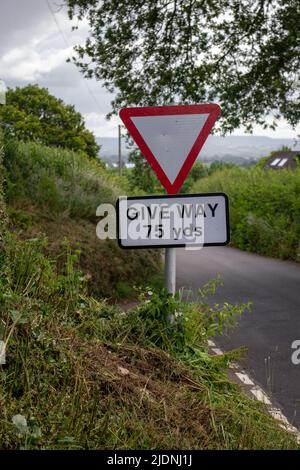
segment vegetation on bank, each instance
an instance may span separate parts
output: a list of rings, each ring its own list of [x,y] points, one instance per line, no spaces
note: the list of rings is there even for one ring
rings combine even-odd
[[[47,147],[33,142],[24,143],[8,139],[5,146],[4,164],[6,171],[6,198],[10,220],[10,229],[15,232],[20,239],[47,238],[47,243],[44,248],[60,266],[65,250],[65,239],[69,242],[72,248],[80,251],[79,259],[81,269],[88,278],[89,293],[101,297],[106,297],[114,299],[127,297],[134,294],[133,285],[149,283],[149,278],[158,283],[161,263],[160,253],[156,250],[134,251],[129,252],[119,249],[116,240],[99,240],[96,235],[96,225],[99,219],[96,215],[96,209],[102,203],[114,204],[118,196],[123,194],[123,190],[118,187],[119,180],[108,175],[97,161],[89,158],[83,153],[76,153],[68,150]]]
[[[0,244],[3,244],[2,243],[3,235],[7,217],[5,208],[4,193],[4,170],[3,166],[4,152],[4,145],[2,129],[0,127]],[[0,246],[0,257],[1,255],[1,245]]]
[[[231,238],[234,245],[244,250],[255,252],[264,255],[300,261],[300,170],[292,171],[287,170],[275,171],[266,171],[260,168],[243,169],[237,167],[216,172],[210,176],[197,181],[192,188],[191,192],[207,192],[222,191],[228,194],[230,203]]]
[[[221,356],[210,356],[206,346],[207,338],[232,322],[248,306],[216,306],[213,310],[202,301],[198,304],[184,303],[163,291],[147,290],[141,293],[140,304],[126,313],[102,300],[87,295],[83,273],[78,270],[78,257],[66,247],[63,271],[57,272],[53,259],[44,254],[44,241],[39,239],[20,241],[11,235],[6,237],[6,259],[2,270],[0,296],[0,313],[1,335],[6,345],[7,359],[0,372],[0,449],[261,449],[287,449],[298,448],[292,435],[284,431],[272,417],[264,412],[262,405],[245,397],[237,387],[227,379],[226,371],[231,360],[237,357],[234,353]]]

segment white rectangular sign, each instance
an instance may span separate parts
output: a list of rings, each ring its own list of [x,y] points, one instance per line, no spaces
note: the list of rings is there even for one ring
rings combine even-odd
[[[212,246],[225,245],[229,243],[229,220],[228,197],[223,193],[207,193],[201,194],[166,196],[127,197],[120,198],[117,202],[118,240],[121,248],[147,248]]]

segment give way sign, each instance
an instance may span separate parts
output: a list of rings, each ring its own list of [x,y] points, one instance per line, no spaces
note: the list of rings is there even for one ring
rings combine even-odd
[[[136,108],[125,108],[120,111],[120,117],[137,145],[157,175],[168,194],[176,194],[180,189],[210,132],[221,111],[218,104],[199,104],[197,105],[185,105],[150,107]]]

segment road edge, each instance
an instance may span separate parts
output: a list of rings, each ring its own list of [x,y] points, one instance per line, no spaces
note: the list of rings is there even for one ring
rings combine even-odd
[[[286,416],[282,413],[281,409],[274,405],[271,399],[267,394],[249,375],[240,365],[236,363],[232,363],[230,367],[230,375],[242,388],[246,395],[250,397],[259,401],[265,405],[266,410],[271,416],[277,420],[282,428],[294,435],[298,443],[300,444],[300,431],[294,426],[290,423]],[[210,351],[215,355],[224,355],[223,351],[211,340],[208,340],[208,346]]]

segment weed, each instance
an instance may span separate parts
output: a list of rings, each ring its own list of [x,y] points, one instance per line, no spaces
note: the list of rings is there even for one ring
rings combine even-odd
[[[206,346],[206,338],[212,331],[205,308],[180,301],[179,297],[173,298],[167,293],[148,288],[140,293],[140,305],[125,313],[101,300],[87,296],[84,277],[78,269],[78,254],[65,245],[64,267],[60,273],[56,272],[55,263],[45,255],[45,240],[16,241],[10,236],[7,241],[8,253],[6,260],[10,267],[11,274],[1,286],[0,320],[7,349],[7,360],[0,370],[0,448],[5,449],[147,449],[235,449],[298,448],[293,437],[279,427],[275,420],[263,412],[262,406],[242,395],[237,386],[229,382],[225,371],[235,354],[218,357],[209,356]]]

